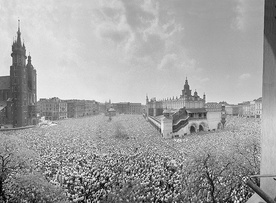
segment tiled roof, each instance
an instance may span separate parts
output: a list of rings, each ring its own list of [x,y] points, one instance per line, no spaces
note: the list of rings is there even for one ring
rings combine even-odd
[[[10,76],[1,76],[0,79],[0,90],[7,89],[11,88],[10,87]]]
[[[206,111],[206,109],[204,108],[194,108],[190,109],[186,109],[187,112],[190,113],[205,113]]]

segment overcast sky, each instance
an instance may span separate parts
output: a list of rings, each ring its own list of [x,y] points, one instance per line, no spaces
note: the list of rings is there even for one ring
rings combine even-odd
[[[236,103],[261,97],[262,84],[263,6],[264,0],[92,0],[0,0],[0,75],[9,75],[9,68],[11,64],[11,45],[17,31],[17,19],[21,19],[21,33],[26,45],[27,53],[31,53],[33,64],[37,71],[38,77],[37,90],[38,98],[47,98],[56,96],[62,99],[94,99],[101,102],[107,101],[118,102],[128,101],[145,103],[146,95],[160,99],[180,95],[187,76],[193,93],[196,89],[200,96],[206,93],[207,102],[216,101],[226,101],[230,103]]]

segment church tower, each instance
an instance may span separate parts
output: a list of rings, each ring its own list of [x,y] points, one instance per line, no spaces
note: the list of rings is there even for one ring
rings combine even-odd
[[[20,26],[20,22],[18,19],[18,24],[17,39],[13,42],[12,49],[12,55],[11,53],[12,61],[12,66],[10,66],[10,83],[11,99],[9,100],[10,104],[11,110],[9,117],[10,122],[14,127],[18,127],[25,126],[26,124],[25,120],[27,116],[27,101],[26,103],[27,98],[26,91],[27,93],[27,88],[26,67],[25,69],[26,61],[26,51],[24,43],[22,45],[21,38]]]
[[[26,66],[26,49],[24,43],[21,42],[20,22],[18,19],[18,24],[17,39],[13,42],[12,47],[12,51],[11,55],[12,59],[12,64],[10,67],[10,97],[8,100],[8,107],[9,111],[8,116],[8,122],[14,126],[12,127],[20,127],[30,125],[30,118],[34,116],[36,120],[36,113],[30,115],[30,110],[35,110],[36,100],[36,72],[33,68],[31,64],[31,57],[28,61],[28,66]],[[29,102],[30,97],[30,93],[34,93],[33,96],[34,97],[33,102]]]
[[[184,88],[182,91],[182,97],[186,96],[190,97],[188,96],[191,96],[191,92],[190,87],[188,83],[187,76],[186,78]]]
[[[36,125],[36,112],[37,94],[37,76],[36,71],[33,66],[31,62],[31,58],[30,53],[28,57],[28,62],[26,67],[27,73],[27,78],[28,78],[27,82],[28,96],[27,94],[28,114],[28,124],[34,125],[35,123]]]

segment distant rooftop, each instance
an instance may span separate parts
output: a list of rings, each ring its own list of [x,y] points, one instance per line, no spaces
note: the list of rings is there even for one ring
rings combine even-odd
[[[205,108],[193,108],[191,109],[187,109],[185,110],[189,113],[206,113],[207,112]]]

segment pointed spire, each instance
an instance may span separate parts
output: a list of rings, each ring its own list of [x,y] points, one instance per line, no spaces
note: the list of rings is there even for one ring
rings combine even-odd
[[[28,62],[28,64],[31,64],[31,56],[29,51]]]
[[[18,19],[18,32],[20,32],[20,19]]]
[[[188,85],[188,80],[186,76],[185,85]]]
[[[20,25],[20,21],[18,18],[18,25],[17,38],[17,43],[20,47],[21,45],[21,38]]]

